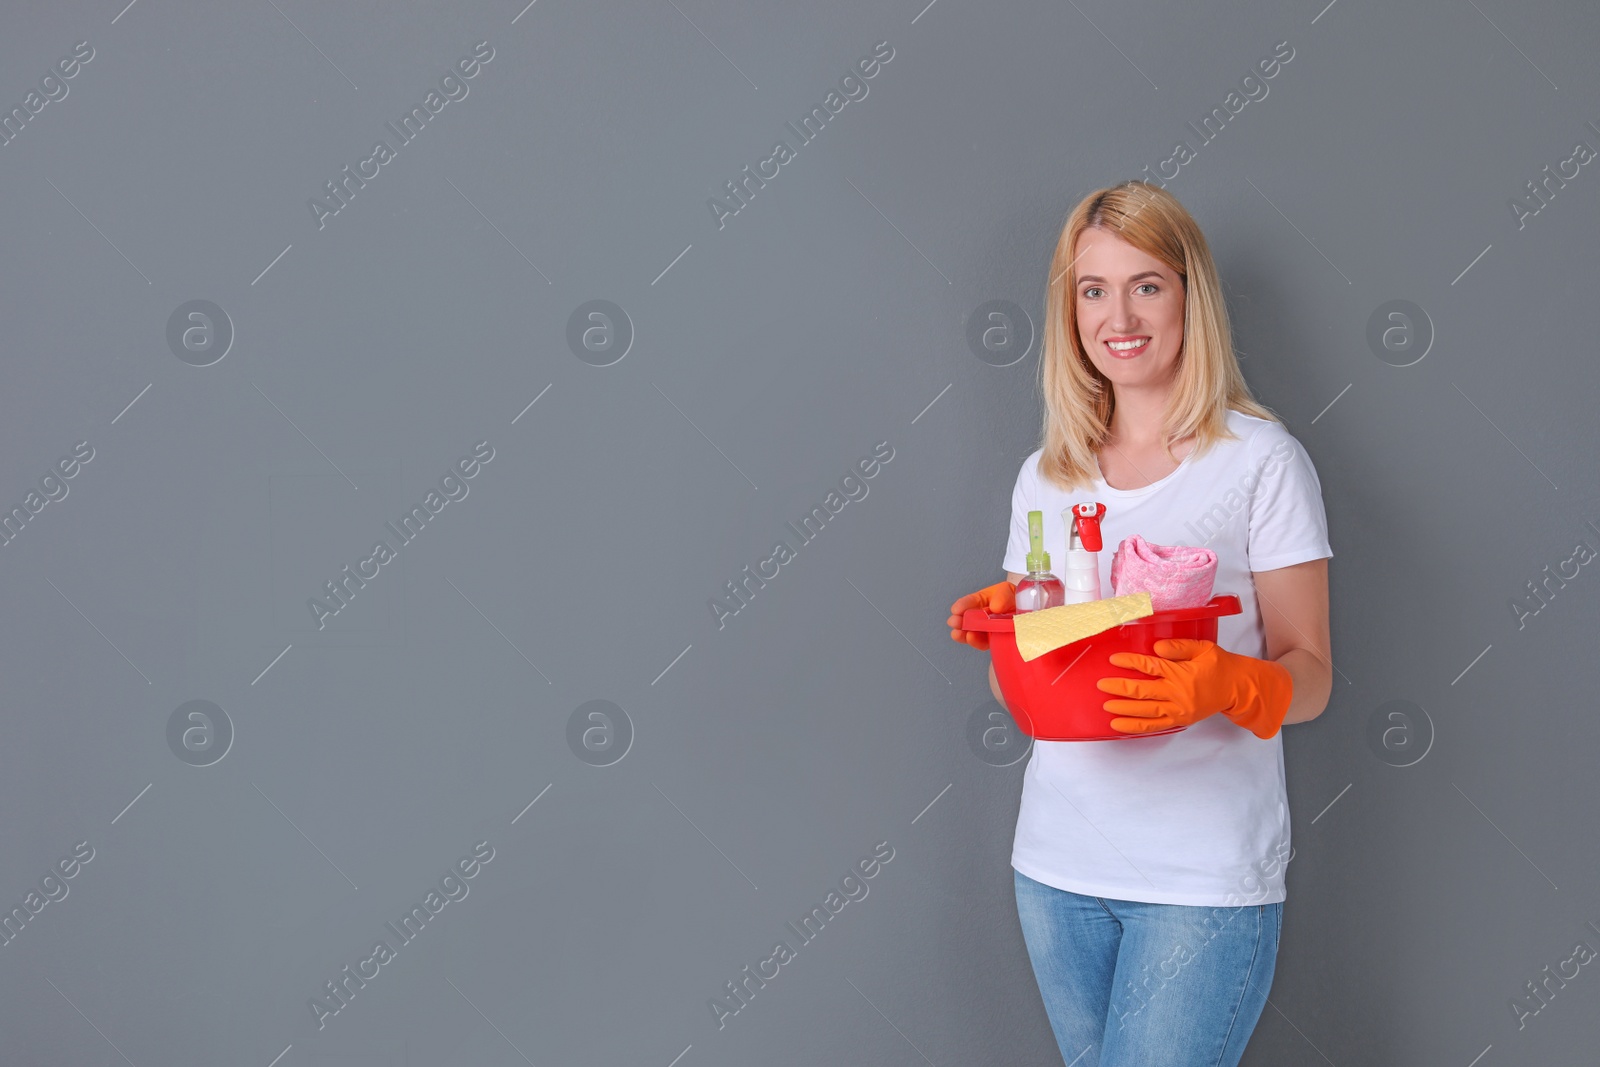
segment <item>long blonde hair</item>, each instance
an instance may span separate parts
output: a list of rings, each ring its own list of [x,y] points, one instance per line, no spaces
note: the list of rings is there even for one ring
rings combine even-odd
[[[1172,444],[1194,435],[1196,457],[1221,439],[1237,439],[1225,423],[1228,409],[1275,422],[1282,420],[1254,399],[1238,365],[1219,277],[1204,236],[1193,218],[1172,194],[1143,180],[1130,180],[1090,193],[1069,213],[1053,255],[1047,287],[1040,380],[1044,411],[1039,473],[1066,491],[1091,485],[1100,474],[1096,456],[1109,437],[1115,397],[1109,380],[1097,370],[1082,346],[1076,315],[1076,277],[1072,252],[1081,233],[1090,226],[1105,229],[1179,273],[1185,285],[1184,339],[1163,421],[1169,456]]]

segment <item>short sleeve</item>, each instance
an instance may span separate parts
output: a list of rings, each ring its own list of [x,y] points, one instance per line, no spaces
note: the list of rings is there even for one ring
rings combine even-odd
[[[1008,541],[1003,563],[1003,570],[1014,573],[1027,573],[1026,558],[1029,550],[1028,513],[1035,509],[1038,452],[1028,457],[1021,465],[1013,491],[1010,527]]]
[[[1270,423],[1251,437],[1251,472],[1244,483],[1258,482],[1249,495],[1248,559],[1251,572],[1268,571],[1331,556],[1326,514],[1318,475],[1305,449],[1281,424]]]

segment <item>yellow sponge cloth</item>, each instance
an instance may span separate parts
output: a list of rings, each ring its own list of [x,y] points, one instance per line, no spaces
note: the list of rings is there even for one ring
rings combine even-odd
[[[1066,605],[1018,614],[1014,617],[1014,630],[1022,660],[1029,661],[1070,643],[1081,640],[1125,622],[1153,614],[1152,598],[1148,591],[1082,603]]]

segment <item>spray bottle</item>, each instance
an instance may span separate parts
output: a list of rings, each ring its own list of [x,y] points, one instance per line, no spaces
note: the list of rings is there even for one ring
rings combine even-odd
[[[1067,548],[1063,583],[1065,591],[1064,603],[1082,603],[1101,599],[1099,562],[1098,555],[1102,547],[1101,533],[1099,524],[1106,511],[1105,505],[1098,502],[1077,503],[1062,512],[1067,528]]]
[[[1030,543],[1030,551],[1026,558],[1028,573],[1015,587],[1016,613],[1021,613],[1059,606],[1065,603],[1065,587],[1062,581],[1050,572],[1050,556],[1043,548],[1043,524],[1042,511],[1030,511],[1028,515]]]

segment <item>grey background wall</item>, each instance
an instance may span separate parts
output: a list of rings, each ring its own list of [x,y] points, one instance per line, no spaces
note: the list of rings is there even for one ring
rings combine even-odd
[[[0,556],[6,732],[0,751],[0,906],[13,914],[0,954],[0,1058],[15,1064],[255,1065],[1058,1063],[1015,916],[1008,858],[1027,744],[988,697],[983,657],[947,639],[948,603],[1000,577],[1012,481],[1038,430],[1038,331],[1048,257],[1066,211],[1089,190],[1137,175],[1164,182],[1200,220],[1223,271],[1247,378],[1315,459],[1330,516],[1335,693],[1325,715],[1284,733],[1295,840],[1278,975],[1246,1062],[1441,1065],[1578,1062],[1594,1048],[1600,908],[1594,813],[1597,495],[1593,317],[1600,12],[1585,3],[1213,4],[718,3],[192,4],[13,4],[0,37],[0,104],[13,115],[0,155],[6,356],[0,367],[0,504],[16,511]],[[726,588],[840,484],[855,497],[741,606]],[[721,1026],[710,1004],[782,939],[795,956]],[[741,205],[725,187],[782,139],[794,155]],[[992,300],[1015,305],[1006,345],[968,342]],[[832,91],[855,94],[808,143],[789,130]],[[788,930],[833,890],[851,899],[810,942]],[[1207,141],[1194,128],[1233,92],[1237,113]],[[403,940],[394,927],[432,891],[435,914]],[[430,519],[409,542],[389,530],[417,505]],[[409,141],[391,131],[415,105],[432,109]],[[1282,41],[1293,58],[1246,82]],[[879,448],[873,478],[841,481]],[[872,78],[840,81],[879,48]]]

